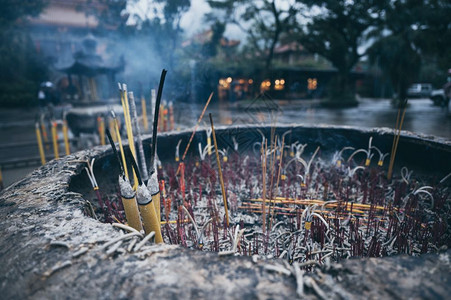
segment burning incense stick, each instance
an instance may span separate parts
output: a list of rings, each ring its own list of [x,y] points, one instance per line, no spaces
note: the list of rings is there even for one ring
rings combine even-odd
[[[120,90],[122,106],[124,111],[124,119],[126,127],[127,135],[128,140],[130,149],[132,153],[133,157],[136,157],[136,153],[134,144],[134,140],[131,122],[130,115],[128,100],[127,95],[127,86],[126,84],[122,84],[122,88],[120,84],[119,85]],[[136,189],[138,185],[136,174],[133,170],[133,183],[134,181],[133,187],[136,191]]]
[[[42,166],[43,165],[47,162],[46,161],[43,144],[41,136],[40,128],[39,123],[36,123],[35,126],[36,134],[38,145],[41,162]]]
[[[158,122],[160,103],[161,101],[163,88],[167,70],[163,69],[161,74],[159,86],[157,94],[155,107],[154,114],[154,119],[152,137],[152,143],[150,159],[150,168],[153,168],[151,171],[156,171],[154,168],[154,165],[156,150],[157,138]],[[148,172],[151,174],[154,172]]]
[[[130,107],[128,99],[127,87],[126,83],[122,85],[123,89],[123,95],[125,107],[124,108],[124,118],[126,119],[126,123],[127,135],[130,149],[133,156],[134,157],[136,157],[136,151],[134,142],[134,138],[131,120]]]
[[[214,127],[213,121],[211,113],[209,115],[211,126],[213,139],[215,148],[216,156],[218,167],[219,176],[221,187],[224,205],[225,212],[226,216],[226,223],[228,227],[229,225],[229,219],[227,202],[224,184],[222,172],[217,143]],[[211,94],[210,98],[213,95]]]
[[[109,140],[114,153],[120,167],[119,184],[121,195],[122,204],[123,204],[127,222],[132,227],[139,231],[143,229],[137,204],[136,195],[128,180],[128,177],[126,177],[127,167],[125,156],[122,146],[121,141],[120,144],[122,158],[122,162],[118,153],[113,140],[110,133],[108,129],[106,129],[106,134]],[[115,115],[113,111],[113,116],[116,121]],[[120,140],[120,134],[119,136],[119,142]]]
[[[151,194],[149,190],[144,184],[140,175],[140,172],[136,162],[129,149],[129,156],[133,167],[137,175],[138,182],[138,186],[136,194],[137,201],[139,205],[141,215],[143,219],[143,226],[146,233],[155,232],[155,243],[163,243],[163,238],[162,238],[160,221],[157,214],[155,210],[154,201],[153,203],[154,198]],[[156,172],[151,175],[156,177]],[[151,178],[151,185],[153,181]]]
[[[113,142],[117,142],[118,141],[116,136],[115,123],[115,119],[110,116],[108,118],[108,127],[112,137]]]
[[[163,69],[160,78],[159,86],[156,99],[154,114],[154,119],[152,137],[152,143],[150,157],[150,163],[149,168],[150,179],[147,185],[147,187],[151,194],[152,198],[152,204],[155,214],[155,219],[152,219],[152,221],[160,225],[161,219],[160,193],[157,173],[155,156],[156,158],[157,137],[158,127],[159,109],[167,70]],[[147,207],[143,207],[143,213],[147,213],[145,212],[152,208]],[[148,216],[153,218],[153,214]],[[160,242],[163,242],[162,238]]]
[[[111,147],[119,165],[120,169],[120,174],[123,176],[125,176],[125,170],[126,166],[121,159],[117,150],[115,146],[114,141],[108,128],[107,130],[106,128],[105,132],[110,143]],[[123,151],[122,149],[121,151]]]
[[[143,230],[143,227],[141,221],[140,215],[137,204],[136,198],[136,194],[130,183],[127,178],[123,177],[124,176],[119,176],[119,184],[121,195],[121,197],[127,221],[129,225],[139,231]]]
[[[141,135],[141,131],[138,123],[138,119],[134,97],[133,92],[129,92],[130,108],[130,113],[132,117],[132,120],[133,130],[136,134],[136,141],[138,148],[138,152],[141,165],[141,169],[142,179],[146,183],[148,179],[147,167],[144,152]]]
[[[111,110],[111,114],[114,120],[114,126],[116,134],[116,136],[118,140],[119,148],[121,153],[123,170],[124,170],[124,173],[127,179],[129,179],[128,171],[124,153],[121,137],[119,130],[119,126],[118,121],[115,114],[113,110]]]

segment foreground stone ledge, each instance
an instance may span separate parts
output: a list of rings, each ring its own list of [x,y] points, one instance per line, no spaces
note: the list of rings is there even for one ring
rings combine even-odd
[[[85,298],[106,299],[176,299],[180,298],[221,299],[291,299],[299,296],[298,282],[291,267],[281,260],[265,261],[250,257],[219,256],[215,253],[200,252],[171,245],[147,245],[136,252],[114,253],[110,256],[101,248],[104,243],[122,235],[121,231],[83,215],[82,208],[85,200],[82,195],[69,190],[69,182],[83,170],[84,165],[77,161],[110,156],[110,147],[98,147],[52,161],[0,193],[0,294],[2,299],[81,299]],[[344,261],[317,269],[314,273],[306,273],[303,278],[303,294],[305,298],[356,299],[420,298],[431,299],[446,299],[451,293],[451,280],[450,250],[445,252],[417,257],[402,256],[385,258],[355,259]],[[419,143],[431,148],[428,139],[407,135],[407,138],[418,139]],[[449,153],[449,143],[440,141],[437,148]],[[311,285],[311,278],[316,283],[318,290]],[[360,134],[368,135],[367,131]]]

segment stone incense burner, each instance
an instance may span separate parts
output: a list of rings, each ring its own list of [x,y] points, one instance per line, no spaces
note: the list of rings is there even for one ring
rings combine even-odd
[[[0,294],[2,299],[146,299],[150,298],[161,299],[195,298],[206,299],[290,299],[297,297],[338,299],[397,298],[447,298],[451,292],[451,272],[450,251],[443,246],[434,253],[417,256],[398,255],[390,257],[350,259],[317,267],[314,271],[300,274],[284,259],[261,259],[257,256],[220,256],[216,253],[188,249],[178,245],[146,243],[135,251],[128,251],[126,242],[114,249],[115,240],[127,233],[109,224],[101,222],[85,214],[86,196],[90,190],[82,161],[97,159],[95,173],[101,186],[117,176],[114,157],[109,145],[75,153],[58,160],[51,161],[0,193]],[[280,126],[275,129],[279,135],[291,128],[293,137],[320,147],[324,154],[331,154],[346,146],[366,148],[370,136],[384,152],[389,152],[393,141],[393,131],[386,129],[365,130],[343,127],[324,127]],[[395,167],[406,166],[422,173],[442,178],[450,172],[451,145],[449,141],[403,132],[400,139]],[[255,128],[243,127],[217,128],[218,141],[222,148],[232,144],[232,136],[239,137],[237,140],[255,142],[261,138]],[[173,159],[175,146],[180,139],[187,140],[192,132],[160,134],[158,140],[158,154],[162,164]],[[205,131],[198,131],[194,139],[204,139]],[[269,136],[271,127],[258,127],[261,131]],[[189,150],[193,156],[197,150],[197,142]]]

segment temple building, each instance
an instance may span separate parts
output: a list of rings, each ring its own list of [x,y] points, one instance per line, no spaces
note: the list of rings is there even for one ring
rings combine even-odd
[[[98,10],[106,9],[106,5],[97,1],[77,0],[68,1],[58,0],[50,0],[45,8],[38,17],[30,19],[30,29],[31,37],[35,45],[36,51],[42,55],[52,67],[52,73],[49,79],[53,83],[61,101],[66,102],[90,102],[109,99],[114,95],[115,87],[115,74],[123,70],[125,61],[120,57],[112,57],[107,53],[108,39],[92,35],[100,22],[93,14],[87,14],[93,7]]]

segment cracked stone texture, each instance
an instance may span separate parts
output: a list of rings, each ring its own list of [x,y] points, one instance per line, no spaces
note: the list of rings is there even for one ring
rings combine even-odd
[[[85,298],[108,299],[174,299],[183,298],[218,299],[287,299],[296,298],[296,277],[272,271],[265,266],[270,265],[292,271],[282,260],[256,261],[249,257],[221,257],[214,253],[201,252],[170,245],[147,245],[135,253],[119,250],[109,256],[102,248],[102,244],[122,235],[122,231],[83,215],[82,208],[85,201],[82,194],[68,190],[71,180],[82,172],[84,165],[78,161],[94,158],[107,160],[111,155],[110,149],[105,146],[76,153],[50,162],[0,193],[0,294],[2,299],[81,299]],[[326,297],[332,299],[446,299],[451,293],[450,250],[439,254],[430,254],[419,257],[398,256],[386,258],[355,259],[339,262],[304,275],[304,283],[307,277],[313,278]],[[449,157],[451,147],[448,142],[439,142],[406,135],[407,139],[411,138],[428,151],[434,150],[442,157]],[[163,135],[159,147],[165,147],[165,140],[171,142],[190,133],[186,132],[179,135]],[[313,299],[318,298],[320,294],[312,288],[305,285],[303,297]],[[370,134],[382,136],[389,133],[381,131],[364,132],[354,131],[366,137],[361,143],[365,145]],[[326,131],[319,134],[323,137],[330,133]],[[55,241],[64,242],[59,246]],[[81,251],[85,253],[74,257]],[[313,140],[319,138],[313,134]],[[386,139],[393,139],[389,134]],[[129,242],[124,242],[124,249]]]

